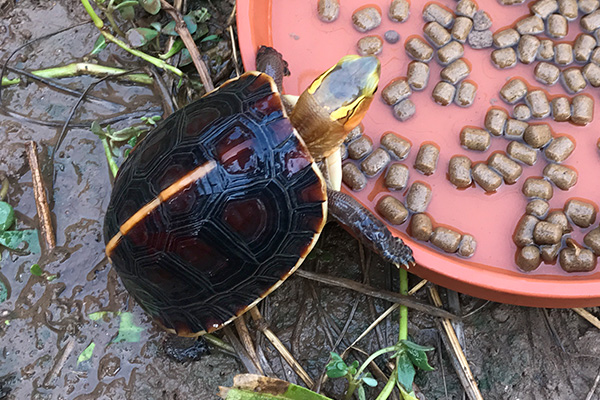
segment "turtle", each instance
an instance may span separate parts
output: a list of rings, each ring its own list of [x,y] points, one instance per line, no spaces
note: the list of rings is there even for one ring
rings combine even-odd
[[[404,266],[414,263],[411,249],[391,234],[386,225],[350,196],[341,192],[338,178],[326,179],[318,166],[339,155],[339,148],[349,132],[360,123],[377,89],[381,65],[377,57],[345,56],[319,77],[297,98],[284,100],[294,109],[289,117],[274,79],[267,73],[251,71],[229,81],[168,117],[137,144],[119,169],[105,217],[104,234],[107,255],[128,291],[142,308],[164,329],[179,336],[196,337],[222,328],[256,304],[285,281],[302,263],[315,244],[327,220],[328,213],[389,261]],[[273,63],[265,64],[281,72],[276,56]],[[275,53],[267,52],[267,60]]]

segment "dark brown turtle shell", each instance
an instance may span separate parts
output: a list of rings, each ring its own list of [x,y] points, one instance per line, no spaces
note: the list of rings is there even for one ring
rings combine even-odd
[[[264,74],[250,72],[226,83],[217,90],[173,114],[139,143],[119,170],[105,219],[104,233],[108,255],[127,289],[144,309],[167,329],[183,336],[192,336],[216,330],[244,312],[273,290],[297,268],[314,245],[324,224],[326,215],[326,185],[304,144],[286,117],[279,94],[271,78]]]

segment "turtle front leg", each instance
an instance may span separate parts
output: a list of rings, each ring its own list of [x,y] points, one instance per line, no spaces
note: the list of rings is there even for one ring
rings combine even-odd
[[[411,249],[399,238],[394,236],[389,230],[383,222],[374,215],[355,199],[344,193],[329,189],[327,190],[328,200],[328,209],[329,215],[336,219],[340,223],[351,230],[352,233],[366,245],[380,255],[386,260],[398,266],[408,267],[415,264]]]

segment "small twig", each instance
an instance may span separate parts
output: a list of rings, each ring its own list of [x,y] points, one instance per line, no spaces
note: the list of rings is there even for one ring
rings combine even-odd
[[[230,34],[230,38],[232,47],[232,53],[234,60],[234,68],[235,66],[236,76],[238,76],[239,77],[241,73],[239,68],[235,40],[233,29],[232,25],[229,25],[228,29]]]
[[[45,242],[45,247],[46,251],[50,251],[54,249],[56,245],[54,231],[52,225],[51,216],[45,186],[41,174],[37,152],[37,144],[33,141],[27,142],[27,150],[29,165],[31,170],[37,211],[40,222],[41,234]]]
[[[551,336],[562,351],[562,354],[566,354],[567,352],[558,333],[552,323],[549,316],[548,311],[546,308],[538,308],[538,309],[541,313],[543,317],[545,324],[551,335]]]
[[[261,375],[264,375],[264,371],[262,369],[258,358],[255,349],[254,344],[251,337],[246,324],[245,319],[243,315],[233,321],[236,328],[238,335],[250,358],[260,372]]]
[[[589,322],[597,328],[600,329],[600,320],[586,310],[582,308],[573,308],[572,310],[578,314]]]
[[[235,350],[233,347],[222,340],[218,338],[211,334],[206,334],[202,336],[205,340],[207,342],[218,348],[219,348],[226,352],[230,353],[234,355],[236,354]]]
[[[72,352],[75,346],[75,339],[71,337],[68,340],[65,346],[63,347],[62,352],[57,358],[55,363],[50,371],[46,376],[43,382],[44,385],[47,385],[53,381],[60,373],[65,364],[67,359]]]
[[[397,293],[375,288],[371,286],[361,284],[352,280],[344,278],[335,278],[327,275],[311,272],[300,269],[294,273],[298,276],[330,285],[350,289],[366,295],[385,300],[393,303],[397,303],[434,316],[452,319],[458,319],[458,317],[445,310],[430,305],[415,299],[410,296],[404,296]]]
[[[448,307],[451,312],[459,316],[462,316],[462,311],[459,297],[457,292],[449,289],[446,290],[447,293]],[[466,351],[464,336],[464,326],[462,321],[451,322],[455,331],[460,344],[462,348]]]
[[[243,345],[235,335],[233,331],[229,325],[226,325],[223,329],[223,331],[238,356],[248,372],[252,374],[261,374],[261,372],[250,357]]]
[[[269,329],[258,309],[254,307],[249,310],[249,312],[252,318],[257,322],[258,328],[267,338],[279,352],[284,359],[308,387],[313,387],[314,383],[312,379],[308,374],[296,360],[275,334]]]
[[[597,388],[600,381],[600,369],[599,371],[590,390],[587,395],[585,400],[592,400],[594,394]]]

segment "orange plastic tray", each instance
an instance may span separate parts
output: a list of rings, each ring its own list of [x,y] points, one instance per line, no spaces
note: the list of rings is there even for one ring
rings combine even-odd
[[[389,228],[413,248],[418,265],[410,272],[441,285],[474,296],[511,304],[551,307],[580,307],[600,305],[600,266],[590,273],[567,274],[557,265],[542,264],[535,272],[523,273],[515,264],[516,247],[511,240],[518,219],[524,214],[527,201],[521,191],[523,181],[530,176],[540,177],[546,162],[541,153],[534,167],[524,166],[524,172],[515,185],[502,185],[494,194],[487,194],[478,186],[459,191],[446,178],[448,159],[457,154],[467,155],[473,162],[484,161],[495,151],[506,151],[508,140],[492,137],[492,147],[483,153],[464,149],[459,144],[460,129],[467,125],[483,127],[484,115],[491,105],[501,106],[511,114],[512,108],[499,99],[498,91],[508,78],[520,76],[531,86],[545,89],[549,95],[567,94],[559,83],[549,88],[535,81],[533,73],[535,63],[528,66],[520,64],[508,70],[497,70],[490,62],[491,49],[475,50],[465,44],[465,56],[473,67],[469,79],[475,81],[479,87],[474,105],[468,108],[461,108],[455,105],[444,107],[435,104],[431,98],[433,87],[439,80],[440,66],[432,59],[430,79],[426,90],[411,94],[417,109],[414,118],[401,123],[392,116],[391,108],[383,103],[378,93],[364,121],[365,131],[373,140],[375,148],[384,132],[393,131],[412,141],[412,149],[405,163],[411,169],[409,185],[417,179],[427,183],[433,188],[433,198],[427,211],[437,225],[447,225],[474,236],[479,244],[474,256],[468,260],[443,253],[424,243],[413,240],[405,234],[408,222],[397,228]],[[396,44],[385,43],[380,58],[382,65],[381,88],[395,77],[405,76],[410,60],[404,50],[405,39],[416,34],[423,36],[422,10],[427,1],[412,0],[409,19],[404,23],[394,23],[387,18],[388,0],[366,2],[344,0],[338,21],[327,24],[317,19],[316,0],[307,1],[287,0],[238,0],[237,5],[239,37],[243,63],[248,70],[253,70],[255,53],[260,45],[271,45],[278,49],[289,63],[292,75],[284,80],[285,92],[298,95],[322,72],[344,55],[356,53],[356,42],[364,35],[352,28],[351,17],[353,11],[368,4],[379,7],[383,12],[382,25],[368,34],[382,35],[391,28],[400,33],[402,39]],[[551,125],[555,134],[568,134],[576,143],[576,151],[563,163],[578,170],[578,183],[567,192],[554,187],[554,195],[550,202],[551,209],[561,209],[569,198],[583,198],[597,203],[600,198],[598,179],[600,155],[596,146],[600,130],[599,100],[597,89],[585,91],[595,97],[595,120],[587,127],[577,127],[568,123],[557,123],[548,118],[541,120]],[[527,6],[501,6],[494,0],[478,2],[493,18],[493,31],[513,24],[518,18],[530,14]],[[435,142],[441,149],[437,170],[432,176],[424,176],[412,168],[419,146],[425,142]],[[363,191],[351,193],[371,210],[383,195],[388,194],[381,175],[372,179]],[[564,41],[572,41],[579,32],[579,21],[569,23],[570,34]],[[580,244],[586,231],[576,228],[571,236]],[[453,9],[455,0],[439,0],[441,4]],[[395,192],[395,196],[404,199],[405,192]]]

